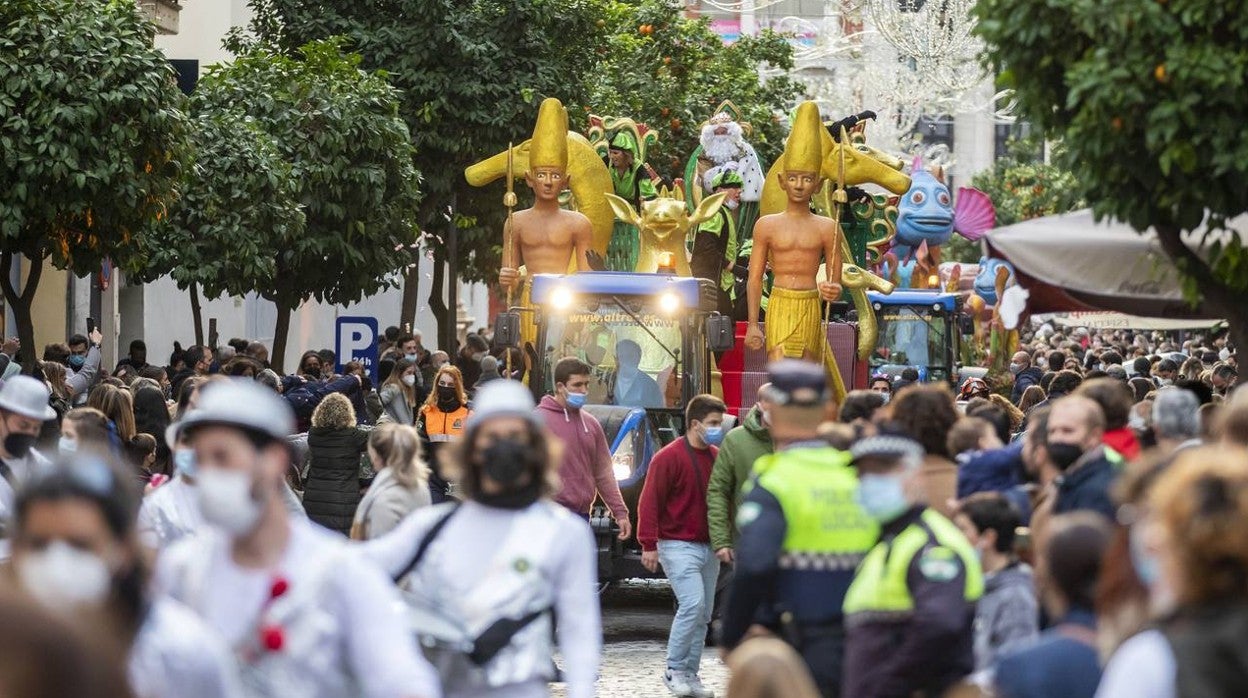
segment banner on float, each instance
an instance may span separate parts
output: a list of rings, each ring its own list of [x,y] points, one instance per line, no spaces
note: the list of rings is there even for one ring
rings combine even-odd
[[[1057,326],[1073,328],[1078,327],[1101,330],[1123,330],[1170,331],[1200,329],[1207,329],[1224,322],[1224,320],[1151,318],[1143,317],[1108,311],[1087,311],[1083,312],[1049,313],[1031,316],[1032,322],[1040,324],[1048,322]]]

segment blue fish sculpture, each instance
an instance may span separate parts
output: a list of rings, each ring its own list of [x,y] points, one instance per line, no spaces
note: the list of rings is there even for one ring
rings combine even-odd
[[[996,290],[996,278],[998,269],[1004,267],[1009,271],[1009,279],[1006,283],[1007,287],[1013,284],[1015,279],[1014,269],[1008,261],[992,258],[980,258],[979,263],[979,268],[973,284],[975,294],[981,297],[988,306],[996,306],[999,301]]]
[[[989,197],[983,191],[966,187],[959,187],[956,205],[948,187],[940,178],[923,168],[921,159],[916,158],[912,166],[911,186],[899,201],[893,250],[900,261],[908,260],[924,241],[931,248],[938,247],[948,242],[955,231],[970,240],[978,240],[995,225],[995,209]]]

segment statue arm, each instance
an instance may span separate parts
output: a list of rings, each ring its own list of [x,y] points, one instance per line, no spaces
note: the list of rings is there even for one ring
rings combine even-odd
[[[749,265],[749,273],[747,283],[747,314],[748,323],[752,326],[758,323],[760,311],[764,277],[769,251],[769,226],[764,226],[761,221],[755,227],[752,250]]]

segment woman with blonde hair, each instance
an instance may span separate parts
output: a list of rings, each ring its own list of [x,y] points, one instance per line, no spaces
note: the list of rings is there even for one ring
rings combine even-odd
[[[351,530],[351,538],[358,540],[367,540],[378,537],[395,528],[399,522],[414,510],[431,504],[431,496],[428,487],[429,469],[422,459],[420,441],[414,428],[395,424],[382,424],[374,429],[369,438],[367,453],[377,475],[357,508]]]
[[[746,641],[729,655],[726,662],[731,672],[731,677],[727,690],[727,698],[819,698],[819,693],[801,657],[787,642],[774,638],[761,637]]]
[[[456,442],[462,439],[467,422],[472,413],[469,408],[462,374],[456,366],[446,364],[439,369],[434,378],[434,389],[420,409],[416,424],[421,443],[432,469],[429,484],[434,504],[448,500],[449,483],[442,473],[439,453],[443,444]]]
[[[1140,633],[1123,643],[1107,665],[1097,698],[1193,696],[1240,696],[1248,682],[1248,645],[1243,641],[1248,628],[1248,450],[1223,447],[1185,450],[1174,464],[1165,469],[1149,492],[1147,509],[1131,528],[1131,559],[1141,580],[1149,589],[1152,610],[1161,617],[1158,627]]]
[[[105,384],[100,384],[93,389],[88,397],[87,406],[97,409],[105,415],[112,424],[121,443],[128,443],[138,431],[135,424],[133,402],[131,394],[127,389]]]
[[[318,405],[312,415],[311,422],[312,426],[308,433],[309,462],[303,502],[309,518],[321,525],[344,534],[349,533],[360,498],[360,473],[361,457],[367,446],[371,428],[359,426],[351,401],[342,393],[330,393]]]

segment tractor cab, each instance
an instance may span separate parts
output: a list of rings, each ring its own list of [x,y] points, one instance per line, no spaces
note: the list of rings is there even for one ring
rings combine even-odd
[[[916,368],[920,381],[956,383],[957,377],[957,362],[959,354],[958,296],[952,293],[920,290],[898,290],[888,295],[871,292],[868,296],[876,315],[878,326],[878,342],[868,361],[871,375],[886,375],[895,380],[905,368]]]

